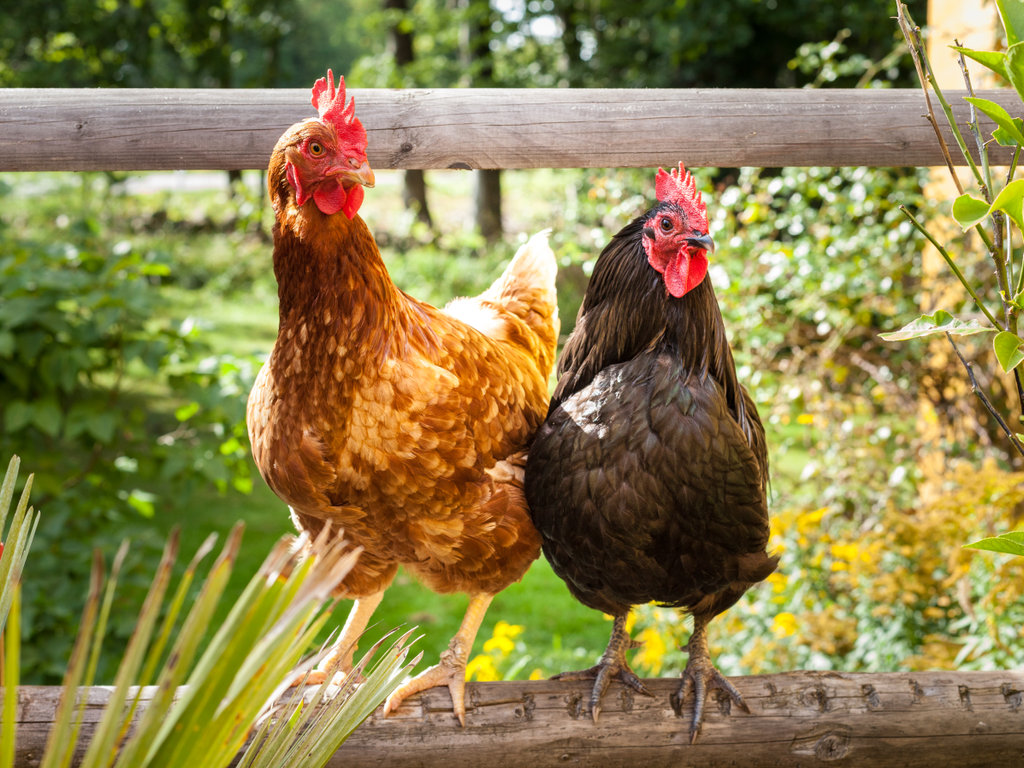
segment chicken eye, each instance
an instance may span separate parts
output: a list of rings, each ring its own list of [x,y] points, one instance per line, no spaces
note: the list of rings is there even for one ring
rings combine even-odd
[[[311,141],[308,145],[308,150],[311,156],[315,157],[319,157],[323,155],[325,151],[324,146],[320,143],[316,141]]]
[[[673,227],[673,222],[668,218],[662,218],[659,225],[662,231],[666,233],[672,231]]]

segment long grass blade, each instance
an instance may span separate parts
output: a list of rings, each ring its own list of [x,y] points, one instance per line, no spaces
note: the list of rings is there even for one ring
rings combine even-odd
[[[154,630],[171,576],[178,549],[179,537],[176,530],[168,540],[151,585],[139,614],[138,619],[118,668],[113,689],[82,764],[82,768],[98,768],[112,765],[116,759],[119,739],[131,723],[132,709],[125,711],[125,705],[132,685],[136,681]],[[122,562],[116,562],[115,567],[119,569]],[[99,647],[102,635],[94,647]],[[116,581],[112,575],[111,582]]]
[[[0,634],[0,640],[3,644],[3,678],[4,690],[2,716],[0,723],[0,768],[14,768],[16,729],[20,659],[20,584],[16,584],[13,589],[13,597],[5,632]]]
[[[3,530],[13,497],[16,480],[20,467],[20,458],[16,455],[11,457],[2,483],[0,483],[0,531]]]
[[[102,558],[97,551],[94,556],[90,580],[90,587],[78,633],[64,678],[62,690],[52,728],[48,736],[40,768],[65,768],[71,763],[78,736],[78,725],[72,726],[78,693],[90,648],[90,639],[96,623],[103,586],[104,566]]]
[[[21,459],[14,455],[9,463],[8,469],[0,486],[0,541],[3,545],[3,550],[0,554],[0,631],[3,627],[13,598],[14,585],[19,583],[38,523],[39,515],[27,505],[34,476],[29,475],[12,518],[6,537],[4,535],[4,528],[9,513]]]
[[[186,715],[200,703],[219,696],[219,692],[208,686],[206,679],[195,677],[195,670],[189,671],[202,640],[206,637],[214,613],[230,577],[240,544],[242,532],[241,526],[236,526],[232,531],[204,583],[180,631],[167,663],[160,675],[158,693],[160,700],[158,708],[148,707],[141,728],[151,735],[145,744],[145,752],[138,753],[140,759],[135,762],[120,761],[119,765],[133,768],[137,765],[176,767],[190,765],[179,758],[184,748],[183,734],[193,734],[195,727],[209,728],[209,721],[189,720]],[[185,690],[179,690],[187,676],[189,683]],[[203,744],[209,747],[209,741],[204,737]],[[180,693],[180,699],[174,700],[175,693]]]

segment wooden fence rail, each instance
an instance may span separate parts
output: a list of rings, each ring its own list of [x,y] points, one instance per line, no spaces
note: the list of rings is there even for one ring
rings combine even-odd
[[[920,90],[817,89],[447,89],[413,90],[352,89],[359,114],[369,133],[369,160],[376,169],[654,167],[683,161],[692,166],[926,166],[943,164]],[[86,170],[263,169],[278,137],[289,124],[313,114],[307,90],[81,89],[0,89],[0,171]],[[1016,116],[1024,112],[1015,91],[997,90],[977,94],[1000,103]],[[962,125],[970,118],[963,91],[947,93]],[[993,147],[997,165],[1007,159],[1001,148]],[[983,119],[986,136],[994,126]]]
[[[374,713],[349,739],[328,764],[333,768],[449,768],[453,766],[499,766],[503,768],[545,768],[572,765],[632,768],[743,766],[747,768],[792,768],[833,766],[927,768],[954,766],[961,768],[1024,765],[1024,672],[925,672],[901,674],[844,674],[832,672],[794,672],[783,674],[733,678],[753,713],[729,712],[728,702],[710,701],[699,743],[688,745],[688,723],[669,704],[679,680],[663,679],[648,681],[654,698],[641,697],[617,683],[608,691],[599,723],[593,723],[583,705],[590,691],[586,683],[542,681],[467,684],[467,727],[461,728],[453,716],[448,691],[440,687],[409,698],[395,714],[386,718]],[[27,687],[19,689],[17,768],[36,767],[55,711],[59,688]],[[86,689],[85,734],[89,733],[107,697],[107,688]]]

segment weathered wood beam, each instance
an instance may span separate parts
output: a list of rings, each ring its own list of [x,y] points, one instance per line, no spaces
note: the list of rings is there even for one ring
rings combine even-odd
[[[732,678],[751,708],[751,714],[730,710],[728,700],[710,700],[699,743],[689,746],[685,708],[681,717],[670,704],[679,682],[673,678],[647,681],[655,697],[646,699],[615,683],[607,694],[599,723],[592,723],[585,704],[589,689],[586,683],[542,681],[467,684],[467,727],[461,728],[453,716],[448,691],[436,688],[409,699],[392,717],[372,716],[349,739],[329,764],[334,768],[386,765],[390,768],[448,768],[453,765],[534,768],[574,765],[668,768],[729,766],[795,768],[807,766],[846,765],[862,768],[1019,765],[1024,759],[1024,672],[931,672],[879,674],[804,672]],[[19,690],[17,768],[37,767],[55,709],[59,688],[25,686]],[[107,697],[107,688],[88,689],[84,733],[89,734]]]
[[[369,160],[376,169],[650,167],[683,161],[690,166],[929,166],[943,163],[919,89],[685,89],[498,89],[352,90],[359,114],[369,133]],[[305,89],[249,90],[133,89],[0,89],[0,171],[83,170],[263,169],[276,139],[292,123],[314,114]],[[978,93],[1002,104],[1015,116],[1024,113],[1018,97],[1011,89]],[[969,118],[963,92],[948,93],[962,124]],[[996,162],[1006,162],[1002,148],[993,147]],[[983,120],[986,136],[994,126]]]

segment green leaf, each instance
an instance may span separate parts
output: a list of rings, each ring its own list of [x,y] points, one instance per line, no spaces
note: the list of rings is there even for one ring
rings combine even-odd
[[[899,330],[892,332],[880,334],[881,338],[888,341],[900,341],[924,337],[937,334],[949,333],[962,336],[996,331],[991,326],[983,325],[979,320],[962,321],[943,310],[938,310],[932,315],[922,315]]]
[[[1006,33],[1007,43],[1011,46],[1024,40],[1024,4],[1019,0],[995,0]]]
[[[4,409],[4,417],[3,422],[5,431],[12,433],[20,430],[32,422],[33,410],[31,406],[23,401],[19,400],[11,400]]]
[[[1002,52],[992,51],[978,51],[959,46],[950,46],[955,50],[995,72],[1007,80],[1010,80],[1006,65],[1006,54]]]
[[[0,330],[0,357],[11,357],[15,351],[16,345],[16,340],[14,335],[10,331]]]
[[[990,537],[965,545],[965,547],[988,551],[1012,554],[1019,556],[1024,556],[1024,531],[1016,531],[1003,534],[997,537]]]
[[[1004,130],[1000,127],[993,132],[993,137],[1001,146],[1016,147],[1018,143],[1012,134]],[[1020,118],[1014,118],[1013,122],[1018,132],[1024,133],[1024,119]]]
[[[154,494],[137,489],[134,489],[130,494],[127,499],[128,504],[143,516],[148,519],[153,519],[155,512],[155,502],[157,498]]]
[[[1020,97],[1024,100],[1024,43],[1019,42],[1010,46],[1005,55],[1005,64],[1006,76]]]
[[[989,212],[1000,210],[1006,213],[1017,224],[1018,228],[1024,229],[1024,213],[1022,209],[1024,205],[1024,179],[1018,179],[1008,184],[1001,190],[993,201]]]
[[[1024,137],[1014,119],[1002,106],[995,102],[977,97],[965,97],[965,100],[991,119],[1016,143],[1024,145]]]
[[[32,422],[40,431],[49,436],[54,437],[59,433],[61,424],[62,414],[58,403],[53,398],[48,398],[34,404]]]
[[[1024,341],[1014,333],[1007,331],[1002,331],[996,335],[993,341],[994,351],[1003,370],[1008,373],[1024,362]]]
[[[984,200],[977,198],[965,193],[954,200],[952,208],[952,214],[954,218],[964,231],[984,221],[989,216],[989,204]]]
[[[193,417],[200,409],[200,404],[197,402],[193,402],[175,409],[175,418],[179,421],[183,422]]]

